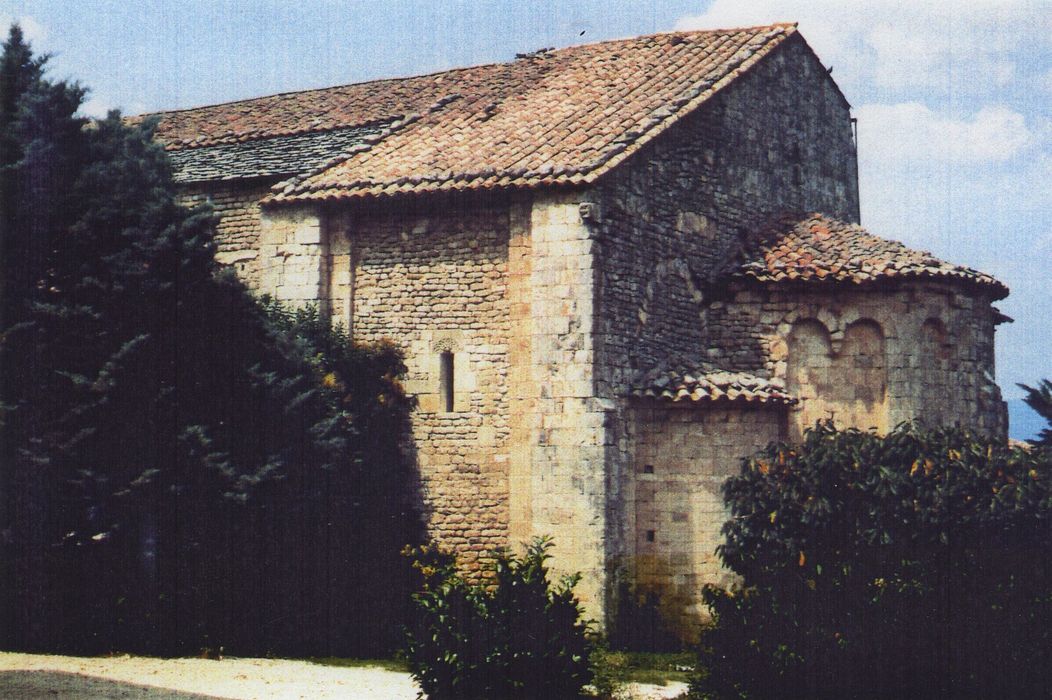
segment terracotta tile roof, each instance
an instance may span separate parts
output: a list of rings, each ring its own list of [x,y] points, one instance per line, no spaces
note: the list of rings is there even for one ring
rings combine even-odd
[[[700,368],[694,371],[657,368],[638,376],[629,394],[641,398],[651,398],[676,402],[729,401],[784,405],[796,404],[797,400],[785,391],[784,386],[774,381],[743,372],[729,372],[711,368]]]
[[[343,198],[444,190],[588,183],[623,160],[744,72],[795,32],[794,24],[751,28],[663,34],[539,52],[509,63],[486,65],[421,76],[280,95],[162,114],[157,134],[170,150],[246,142],[296,134],[383,123],[384,129],[345,151],[325,167],[286,183],[273,197],[273,201]]]
[[[815,213],[802,218],[798,216],[784,217],[755,237],[756,243],[746,252],[746,261],[735,274],[763,282],[826,281],[861,283],[883,279],[925,277],[965,282],[992,290],[996,299],[1007,296],[1008,288],[991,276],[975,270],[943,261],[924,251],[914,250],[898,242],[874,236],[857,224],[850,224]]]

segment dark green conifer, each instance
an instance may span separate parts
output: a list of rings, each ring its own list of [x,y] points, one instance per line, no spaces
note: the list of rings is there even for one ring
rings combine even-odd
[[[116,112],[92,124],[75,115],[85,92],[77,86],[46,81],[43,59],[34,58],[16,26],[4,47],[1,186],[3,201],[3,398],[5,531],[0,644],[11,647],[93,652],[113,650],[184,653],[223,646],[241,653],[348,654],[361,642],[353,627],[363,622],[357,602],[333,599],[365,590],[361,560],[396,561],[401,542],[378,549],[364,520],[405,503],[377,486],[406,489],[407,463],[397,448],[397,432],[364,436],[363,425],[403,429],[410,405],[391,378],[402,368],[397,352],[357,349],[320,319],[309,324],[263,307],[232,274],[220,270],[214,259],[214,218],[208,209],[180,206],[166,155],[153,140],[151,120],[128,126]],[[344,399],[360,392],[362,396],[389,394],[399,399],[372,406],[353,406]]]

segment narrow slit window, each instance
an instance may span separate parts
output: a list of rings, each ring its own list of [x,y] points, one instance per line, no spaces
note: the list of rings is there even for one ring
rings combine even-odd
[[[447,351],[440,353],[440,392],[443,408],[445,412],[452,412],[454,409],[454,356],[452,352]]]

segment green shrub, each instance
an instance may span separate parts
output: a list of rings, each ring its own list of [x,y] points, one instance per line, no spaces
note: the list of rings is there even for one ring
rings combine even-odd
[[[629,658],[627,653],[622,651],[612,651],[604,641],[598,641],[592,651],[590,658],[592,677],[592,687],[595,697],[601,700],[621,700],[627,697],[627,687],[629,668]]]
[[[709,586],[703,593],[718,624],[703,634],[698,675],[692,683],[692,696],[713,698],[824,697],[1039,697],[1052,689],[1052,470],[1048,452],[1009,449],[953,428],[928,431],[904,425],[885,437],[821,425],[808,432],[801,446],[775,445],[743,463],[742,475],[727,481],[723,493],[733,515],[723,529],[727,539],[718,552],[726,565],[741,576],[742,584],[728,591]]]
[[[1024,399],[1025,403],[1035,412],[1047,421],[1048,426],[1041,431],[1036,438],[1030,441],[1034,446],[1052,448],[1052,381],[1045,379],[1040,381],[1035,388],[1024,384],[1016,384],[1028,394]]]
[[[546,562],[551,544],[548,539],[535,539],[519,557],[505,551],[497,552],[489,568],[490,577],[482,583],[468,582],[456,572],[452,556],[432,546],[409,551],[423,577],[423,589],[414,596],[415,610],[414,621],[407,633],[406,653],[412,673],[430,700],[454,698],[576,698],[590,679],[589,658],[591,649],[587,623],[581,620],[581,609],[572,591],[579,577],[566,577],[553,586],[549,581]]]

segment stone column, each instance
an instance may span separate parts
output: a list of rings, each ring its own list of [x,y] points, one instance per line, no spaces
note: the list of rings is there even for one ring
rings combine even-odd
[[[582,218],[582,193],[540,195],[533,203],[530,219],[530,371],[535,394],[529,420],[531,462],[529,511],[534,535],[551,535],[555,541],[553,569],[557,574],[579,572],[583,575],[577,591],[593,619],[603,620],[606,588],[606,501],[605,458],[607,410],[596,397],[593,305],[596,287],[594,232]]]
[[[530,228],[532,209],[530,202],[513,202],[509,208],[509,231],[507,292],[510,319],[508,338],[508,380],[509,438],[508,442],[509,526],[509,544],[515,552],[532,535],[532,447],[539,433],[540,418],[537,412],[538,387],[533,378],[532,354],[531,253],[531,233]]]

